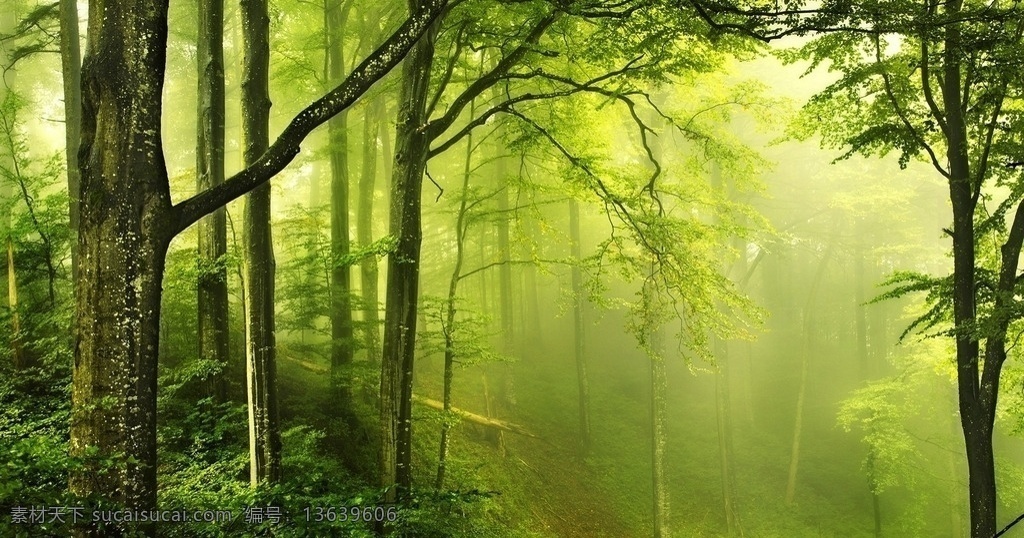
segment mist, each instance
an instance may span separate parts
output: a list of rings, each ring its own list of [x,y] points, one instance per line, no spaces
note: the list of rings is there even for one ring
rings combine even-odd
[[[1024,506],[1024,369],[1021,364],[1020,252],[1024,236],[1019,73],[1021,14],[1017,5],[883,6],[881,14],[830,4],[792,11],[728,3],[370,2],[58,2],[5,0],[0,13],[0,234],[5,244],[0,340],[0,534],[7,536],[404,536],[416,537],[1015,536]]]

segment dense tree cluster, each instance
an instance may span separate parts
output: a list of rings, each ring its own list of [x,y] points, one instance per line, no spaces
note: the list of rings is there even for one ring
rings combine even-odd
[[[407,5],[346,0],[173,4],[163,0],[91,0],[81,22],[77,2],[13,1],[0,17],[0,235],[6,252],[3,367],[0,449],[13,455],[0,469],[0,502],[13,529],[24,506],[79,506],[86,510],[224,509],[247,515],[225,524],[32,520],[43,532],[107,535],[491,535],[533,532],[504,522],[513,512],[474,459],[556,466],[555,457],[581,471],[550,479],[551,489],[579,487],[585,473],[601,473],[620,444],[645,455],[643,523],[588,522],[616,534],[699,532],[673,502],[684,402],[708,413],[722,516],[713,526],[730,535],[811,532],[759,519],[744,452],[762,420],[791,424],[765,439],[781,457],[779,505],[795,514],[820,442],[821,408],[834,408],[826,421],[860,433],[873,534],[935,532],[921,512],[947,502],[952,532],[990,538],[1023,498],[1014,448],[1001,463],[996,453],[1024,424],[1018,353],[1024,206],[1020,60],[1024,13],[1012,2],[793,2],[408,0]],[[757,81],[771,57],[832,78],[796,112]],[[918,440],[940,448],[944,474],[966,478],[937,486],[913,468]],[[711,371],[712,385],[683,387],[681,368]],[[798,142],[811,139],[841,152],[830,169],[807,164],[833,158]],[[952,267],[918,228],[945,232]],[[621,427],[642,439],[609,443],[614,417],[629,417]],[[64,114],[61,143],[34,117]],[[541,444],[569,428],[569,446],[554,457]],[[569,423],[545,419],[539,403],[572,409]],[[780,418],[765,404],[781,395],[791,410]],[[620,383],[611,402],[596,397],[604,383]],[[796,48],[765,46],[792,35],[802,39]],[[949,196],[937,200],[927,164]],[[820,378],[845,399],[815,391]],[[786,132],[769,147],[764,131],[782,131]],[[821,373],[831,353],[835,376]],[[964,443],[952,450],[957,424]],[[773,207],[765,189],[786,202]]]

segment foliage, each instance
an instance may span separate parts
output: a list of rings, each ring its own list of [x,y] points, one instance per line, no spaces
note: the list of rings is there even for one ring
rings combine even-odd
[[[368,245],[353,245],[349,252],[332,260],[329,230],[329,206],[325,205],[310,209],[302,206],[294,206],[281,220],[274,222],[280,233],[275,234],[279,241],[276,249],[284,260],[278,276],[280,282],[277,293],[277,303],[284,314],[278,324],[279,330],[296,332],[309,331],[321,336],[329,337],[331,328],[323,322],[329,317],[332,269],[339,266],[354,267],[368,257],[382,258],[392,252],[396,243],[392,236],[386,236]],[[353,309],[360,309],[359,297],[352,296]]]

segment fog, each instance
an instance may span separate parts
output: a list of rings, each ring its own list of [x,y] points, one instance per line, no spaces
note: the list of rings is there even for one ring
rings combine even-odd
[[[898,64],[919,45],[895,31],[875,47],[832,43],[834,60],[813,62],[816,36],[789,37],[766,44],[721,30],[675,30],[668,36],[575,13],[543,24],[541,4],[502,6],[480,0],[455,7],[437,27],[420,124],[412,125],[409,76],[401,65],[374,85],[348,110],[304,139],[297,157],[271,180],[271,374],[280,414],[280,478],[257,479],[253,357],[250,235],[247,195],[226,204],[223,254],[211,261],[199,255],[200,225],[189,227],[170,241],[162,283],[156,416],[158,506],[233,510],[235,523],[159,525],[156,536],[237,536],[972,536],[971,491],[963,421],[965,361],[956,355],[974,343],[974,393],[986,391],[992,341],[1005,346],[993,401],[996,525],[1000,530],[1024,510],[1024,400],[1017,260],[1003,279],[1020,189],[1016,97],[992,109],[993,81],[967,110],[969,139],[989,141],[966,160],[982,168],[991,151],[993,172],[978,182],[971,208],[973,291],[969,320],[954,312],[965,301],[955,278],[954,211],[944,128],[931,120],[928,101],[916,95],[920,66]],[[80,502],[65,488],[77,465],[70,394],[83,303],[80,279],[72,276],[72,244],[85,245],[69,224],[59,55],[17,56],[23,37],[5,37],[3,106],[1,210],[7,247],[3,350],[5,381],[0,434],[14,470],[0,476],[0,502],[14,537],[65,531],[17,524],[16,507]],[[322,4],[289,1],[270,4],[270,142],[310,103],[339,82],[324,46],[342,51],[340,72],[348,73],[405,17],[402,6],[345,3],[342,34],[333,34]],[[160,135],[173,204],[197,195],[198,96],[196,6],[172,1]],[[236,4],[227,4],[224,25],[224,166],[227,179],[243,169],[243,34]],[[227,354],[212,360],[202,349],[202,280],[215,272],[225,291]],[[316,508],[398,507],[398,523],[310,519]],[[402,176],[421,134],[428,134],[418,206],[409,205]],[[33,6],[11,0],[0,35],[13,35]],[[404,251],[412,212],[422,217],[418,258]],[[283,509],[281,521],[251,520],[253,505]],[[472,89],[517,53],[517,62],[481,92]],[[398,443],[398,478],[388,475],[388,443]],[[877,74],[849,75],[877,54]],[[406,390],[388,391],[389,364]],[[396,350],[407,344],[413,360],[396,364]],[[406,262],[413,278],[387,274]],[[1020,89],[1015,79],[1002,85],[1004,97]],[[878,112],[888,93],[896,111]],[[533,40],[524,32],[552,25]],[[96,332],[114,322],[97,317]],[[85,2],[79,21],[85,43]]]

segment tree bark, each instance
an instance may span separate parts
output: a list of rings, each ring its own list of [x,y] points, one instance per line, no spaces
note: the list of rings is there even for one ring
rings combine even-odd
[[[59,7],[60,29],[60,41],[64,99],[65,125],[65,156],[67,167],[67,179],[69,198],[69,219],[72,238],[77,234],[80,212],[79,186],[80,178],[78,155],[81,133],[82,106],[81,89],[81,55],[80,51],[77,0],[60,0]],[[79,263],[79,244],[73,240],[71,246],[72,279],[76,279]]]
[[[274,309],[274,283],[275,265],[271,236],[271,193],[269,184],[263,184],[247,195],[244,219],[245,239],[247,317],[247,388],[249,412],[250,461],[250,480],[253,485],[279,481],[281,477],[281,445],[276,380]],[[242,109],[245,163],[250,167],[267,151],[269,144],[269,116],[271,104],[268,92],[269,48],[269,19],[267,13],[267,0],[243,0],[241,5],[244,53],[242,83]]]
[[[77,281],[70,454],[85,463],[70,472],[70,492],[81,497],[100,495],[117,504],[143,510],[156,508],[156,385],[160,295],[166,249],[174,230],[161,136],[161,100],[166,38],[166,3],[143,0],[93,0],[89,13],[90,41],[82,71],[83,107],[80,171],[81,218],[78,235],[81,259]],[[80,535],[98,535],[98,531],[82,526],[75,532]]]
[[[651,413],[652,435],[652,478],[654,493],[653,499],[654,519],[654,538],[671,538],[670,515],[670,506],[667,481],[665,476],[666,410],[667,379],[664,358],[660,355],[662,346],[660,328],[654,328],[650,336],[652,349],[655,353],[651,358]]]
[[[373,220],[374,198],[377,169],[377,143],[380,130],[380,122],[383,115],[383,98],[379,97],[366,109],[364,120],[362,163],[360,172],[357,229],[357,239],[361,247],[369,246],[373,240]],[[376,256],[366,256],[360,263],[360,282],[363,305],[364,345],[367,351],[366,356],[371,363],[376,363],[380,358],[378,277],[378,265]]]
[[[735,500],[736,496],[736,485],[733,458],[733,451],[729,360],[729,348],[727,342],[715,337],[715,359],[717,363],[717,371],[715,377],[716,414],[718,433],[719,453],[723,508],[727,534],[731,536],[740,532],[740,522]]]
[[[396,493],[403,498],[411,486],[412,396],[421,237],[421,190],[429,142],[422,128],[426,123],[426,99],[428,94],[436,30],[435,25],[416,44],[403,64],[396,134],[396,148],[392,179],[389,230],[399,241],[388,259],[387,292],[385,312],[380,404],[381,450],[379,460],[380,485],[389,488],[386,500],[393,503]],[[418,12],[424,0],[410,0],[409,12]]]
[[[225,94],[223,48],[223,29],[224,9],[223,0],[200,0],[197,55],[198,65],[198,106],[197,191],[201,192],[224,182]],[[226,379],[224,371],[228,362],[229,348],[227,271],[223,261],[226,251],[226,210],[222,207],[198,222],[198,251],[199,273],[197,289],[198,293],[198,334],[199,358],[218,364],[219,370],[207,379],[207,394],[220,401],[226,400]]]
[[[332,387],[340,399],[339,405],[344,407],[350,396],[347,380],[343,379],[353,357],[353,332],[351,306],[351,268],[344,260],[350,250],[349,221],[349,177],[347,112],[341,112],[328,122],[328,151],[331,168],[330,198],[331,208],[331,301],[330,316],[332,340],[331,351],[331,373]],[[343,79],[344,67],[344,34],[349,11],[353,3],[342,0],[327,0],[325,4],[327,25],[325,29],[326,39],[327,80],[330,85],[336,85]]]

